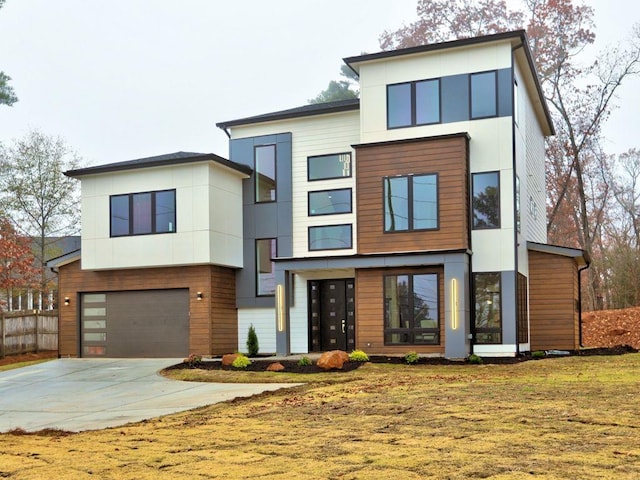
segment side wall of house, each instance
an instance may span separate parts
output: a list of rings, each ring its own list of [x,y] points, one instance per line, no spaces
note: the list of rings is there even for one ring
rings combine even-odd
[[[189,352],[199,354],[221,354],[235,351],[238,343],[237,334],[237,315],[235,307],[235,272],[231,269],[214,266],[198,266],[175,268],[136,269],[113,271],[91,271],[81,270],[79,260],[59,268],[59,286],[60,298],[70,297],[70,305],[60,305],[59,336],[59,355],[64,356],[79,356],[79,307],[81,294],[86,293],[185,288],[189,290],[189,310],[190,316],[189,339]],[[197,301],[196,292],[202,292],[204,300]]]
[[[540,252],[529,251],[529,282],[530,336],[531,350],[564,349],[570,350],[579,348],[578,296],[578,276],[576,263],[572,258]]]

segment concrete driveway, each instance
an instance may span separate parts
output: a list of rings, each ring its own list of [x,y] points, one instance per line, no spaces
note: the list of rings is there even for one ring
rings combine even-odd
[[[182,361],[182,359],[60,359],[0,373],[0,433],[19,428],[29,432],[48,428],[75,431],[99,429],[116,426],[242,397],[293,386],[289,384],[224,384],[184,382],[167,379],[158,374],[159,370]]]

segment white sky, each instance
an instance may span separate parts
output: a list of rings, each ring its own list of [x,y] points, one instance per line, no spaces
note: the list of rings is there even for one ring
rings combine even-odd
[[[110,0],[8,0],[0,11],[0,69],[10,76],[19,101],[12,107],[0,106],[0,142],[7,143],[26,134],[33,127],[47,134],[61,136],[90,164],[107,163],[178,151],[212,152],[227,157],[227,137],[214,123],[304,105],[338,76],[343,57],[379,51],[378,38],[383,29],[394,29],[415,19],[416,0]],[[638,108],[640,104],[640,79],[635,79],[620,87],[618,105],[605,130],[607,152],[616,153],[640,146]],[[640,21],[640,2],[633,0],[590,0],[596,12],[597,48],[626,38],[634,22]]]

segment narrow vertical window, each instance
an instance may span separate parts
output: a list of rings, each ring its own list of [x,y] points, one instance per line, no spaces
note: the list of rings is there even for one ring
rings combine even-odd
[[[501,289],[500,272],[493,273],[474,273],[475,320],[475,331],[476,343],[481,344],[498,344],[502,343],[501,300]]]
[[[276,149],[274,145],[255,146],[255,199],[256,203],[276,201]]]
[[[433,229],[438,228],[438,211],[437,188],[437,175],[418,175],[413,177],[412,200],[412,230],[418,230]]]
[[[409,230],[409,204],[408,177],[398,177],[392,178],[388,177],[384,179],[385,228],[385,231],[390,232]]]
[[[500,206],[499,199],[500,195],[499,180],[499,172],[486,172],[472,174],[473,216],[473,229],[485,229],[500,228]]]
[[[497,115],[497,91],[496,84],[497,75],[494,70],[489,72],[478,73],[470,75],[471,105],[471,119],[479,118],[492,117]]]
[[[516,220],[517,232],[521,234],[521,211],[520,188],[520,181],[518,176],[516,176],[515,183],[516,193],[515,198],[516,216]]]
[[[387,120],[388,128],[404,127],[412,124],[412,83],[403,83],[405,84],[391,85],[387,85]]]
[[[152,197],[151,193],[141,193],[139,194],[134,194],[132,199],[133,201],[133,235],[147,234],[152,233]]]
[[[175,191],[172,190],[168,191],[155,192],[155,233],[161,233],[174,232],[175,230],[176,207],[175,198]]]
[[[129,195],[115,195],[110,198],[111,218],[111,223],[110,228],[112,237],[130,235],[129,226],[129,219],[130,215],[129,210]]]
[[[437,79],[417,82],[416,81],[415,88],[416,122],[417,125],[431,124],[440,122],[440,81]]]
[[[256,254],[257,296],[269,296],[275,294],[275,278],[274,271],[275,271],[273,259],[276,255],[276,239],[260,239],[256,241]]]

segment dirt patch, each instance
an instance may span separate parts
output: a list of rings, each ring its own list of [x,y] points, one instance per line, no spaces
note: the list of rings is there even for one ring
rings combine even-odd
[[[9,355],[4,358],[0,359],[0,366],[13,364],[16,363],[28,362],[52,358],[57,358],[59,352],[55,351],[42,351],[44,352],[21,354]]]
[[[609,310],[586,312],[582,314],[582,321],[583,343],[584,347],[611,347],[619,345],[627,345],[640,350],[640,307],[633,307],[625,309]]]

